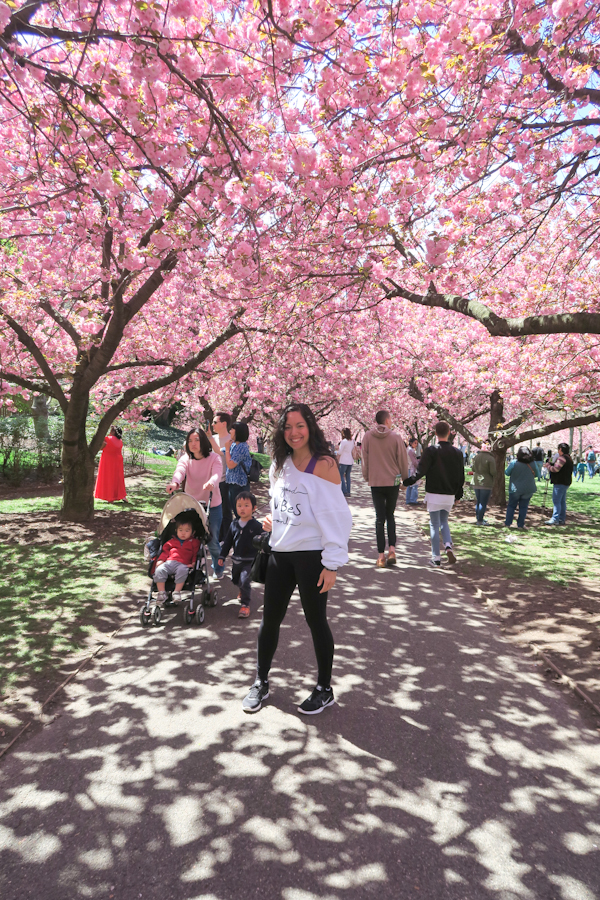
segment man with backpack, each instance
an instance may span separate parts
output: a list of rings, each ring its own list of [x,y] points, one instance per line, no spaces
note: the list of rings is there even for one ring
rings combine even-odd
[[[544,463],[545,454],[540,442],[538,441],[535,448],[532,451],[532,459],[537,475],[537,479],[538,481],[542,480],[543,463]]]
[[[593,449],[592,445],[590,445],[587,450],[586,459],[588,470],[589,477],[593,479],[596,469],[596,455]]]

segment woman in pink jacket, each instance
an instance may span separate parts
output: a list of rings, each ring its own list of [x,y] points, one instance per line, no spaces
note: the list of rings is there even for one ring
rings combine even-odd
[[[186,451],[179,460],[171,482],[167,487],[167,491],[170,495],[185,481],[185,491],[199,501],[207,503],[212,492],[209,516],[209,524],[211,535],[208,546],[212,559],[214,574],[220,580],[223,576],[223,567],[219,566],[220,548],[218,537],[223,515],[219,485],[223,470],[222,462],[219,456],[212,450],[210,442],[205,432],[197,427],[188,431],[185,446]]]

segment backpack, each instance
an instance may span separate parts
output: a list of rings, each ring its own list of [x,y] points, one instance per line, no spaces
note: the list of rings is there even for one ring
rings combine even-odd
[[[242,462],[242,467],[248,478],[249,482],[260,482],[260,475],[263,467],[258,460],[252,458],[251,463],[249,469],[247,469]]]

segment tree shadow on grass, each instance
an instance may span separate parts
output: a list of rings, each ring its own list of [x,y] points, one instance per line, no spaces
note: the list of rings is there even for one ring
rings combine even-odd
[[[273,695],[258,716],[244,716],[239,703],[253,677],[258,616],[240,623],[230,605],[208,610],[205,627],[184,629],[173,611],[164,630],[130,626],[72,686],[61,716],[4,762],[0,808],[3,848],[0,887],[5,900],[43,896],[45,900],[91,897],[224,900],[271,897],[292,900],[353,900],[374,894],[385,899],[424,897],[448,900],[594,900],[600,889],[600,746],[596,735],[584,727],[580,715],[498,634],[493,618],[473,605],[441,572],[426,570],[423,543],[407,534],[397,570],[373,570],[371,513],[356,506],[351,558],[329,602],[336,647],[334,682],[338,704],[317,717],[301,718],[294,709],[314,684],[314,657],[297,598],[285,619],[271,680]]]

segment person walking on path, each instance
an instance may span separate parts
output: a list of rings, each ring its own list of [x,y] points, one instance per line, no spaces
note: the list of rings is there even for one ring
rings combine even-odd
[[[121,428],[114,426],[110,430],[109,435],[105,438],[98,469],[95,491],[95,498],[110,502],[122,501],[126,500],[126,490],[124,476],[124,464],[122,451],[123,445]]]
[[[517,508],[519,509],[517,523],[519,529],[525,529],[525,520],[531,498],[537,490],[536,478],[538,471],[534,468],[532,455],[527,447],[520,447],[515,460],[511,461],[506,469],[505,474],[510,476],[505,522],[505,526],[510,528]]]
[[[473,461],[473,483],[476,499],[476,525],[481,526],[485,526],[490,524],[485,519],[485,514],[493,486],[494,480],[496,473],[496,465],[494,457],[487,446],[484,445],[477,453]]]
[[[225,445],[225,459],[227,468],[226,479],[229,490],[229,500],[233,516],[237,519],[236,499],[239,492],[249,490],[249,473],[252,459],[248,445],[249,429],[247,423],[234,423],[230,429],[230,439]]]
[[[408,478],[409,468],[407,451],[402,438],[393,431],[390,413],[384,410],[379,410],[375,417],[376,426],[365,434],[362,444],[362,475],[370,487],[376,516],[376,535],[378,555],[376,565],[379,569],[396,563],[396,528],[394,515],[399,492],[398,475],[403,479]],[[388,550],[387,562],[385,552],[385,530],[387,526]]]
[[[221,455],[213,451],[208,436],[202,429],[194,428],[187,433],[184,453],[176,466],[171,482],[166,489],[170,495],[185,482],[185,491],[198,501],[206,503],[210,500],[209,522],[210,534],[208,548],[211,555],[214,573],[217,579],[223,578],[223,566],[219,565],[220,550],[219,535],[223,516],[220,491],[218,487],[222,473]]]
[[[584,483],[586,471],[587,471],[585,461],[584,463],[583,457],[580,457],[577,463],[576,468],[576,481],[580,481]]]
[[[586,459],[590,480],[594,477],[596,465],[596,454],[591,444],[588,448],[586,455]]]
[[[537,480],[539,481],[542,480],[542,476],[543,466],[545,456],[543,448],[541,447],[541,443],[538,441],[535,448],[533,449],[532,454],[533,464],[536,471]]]
[[[558,447],[558,456],[553,465],[546,463],[546,467],[549,473],[550,480],[553,485],[553,513],[551,519],[547,521],[545,525],[566,525],[566,496],[568,488],[572,482],[573,462],[569,452],[570,448],[568,444],[562,442]]]
[[[422,454],[416,474],[404,481],[405,487],[426,476],[426,492],[425,497],[430,520],[430,532],[432,555],[431,563],[435,566],[441,566],[440,539],[440,531],[448,561],[452,564],[456,563],[448,521],[449,515],[455,500],[461,499],[463,494],[464,476],[464,461],[462,452],[449,444],[450,426],[446,421],[438,421],[434,429],[438,440],[437,446],[428,446]]]
[[[212,448],[220,457],[222,461],[222,475],[219,486],[221,496],[222,522],[218,539],[222,541],[227,533],[232,520],[232,514],[229,499],[229,488],[225,478],[227,469],[225,457],[225,446],[230,440],[229,431],[231,424],[231,415],[224,412],[217,412],[214,416],[211,425],[213,434],[208,435]]]
[[[341,478],[341,485],[343,494],[348,498],[351,496],[351,473],[354,460],[353,454],[355,443],[352,439],[350,428],[344,428],[342,432],[342,439],[338,448],[338,462]]]
[[[338,568],[348,562],[348,544],[353,518],[340,488],[341,480],[336,461],[310,408],[303,403],[293,403],[284,410],[273,437],[273,462],[270,469],[271,512],[263,522],[265,531],[271,532],[269,557],[265,583],[263,617],[259,630],[257,650],[257,678],[242,704],[244,712],[256,713],[269,696],[269,673],[278,642],[281,624],[285,616],[292,593],[298,587],[304,615],[311,632],[318,667],[317,684],[311,694],[298,708],[299,712],[309,715],[317,714],[334,702],[331,678],[334,650],[334,643],[326,612],[328,592],[335,583]]]
[[[409,442],[407,452],[409,468],[409,477],[415,475],[418,467],[419,457],[417,456],[418,442],[417,438],[412,438]],[[418,501],[418,486],[415,484],[406,488],[406,492],[405,501],[407,506],[417,505]]]
[[[256,505],[256,497],[250,491],[242,491],[237,496],[236,500],[237,520],[233,520],[221,548],[221,556],[219,560],[219,565],[224,566],[226,558],[233,547],[233,561],[231,577],[232,583],[239,587],[239,598],[241,605],[238,615],[239,618],[247,618],[250,614],[251,592],[250,572],[258,551],[253,543],[254,538],[260,535],[263,531],[262,525],[253,516]]]

